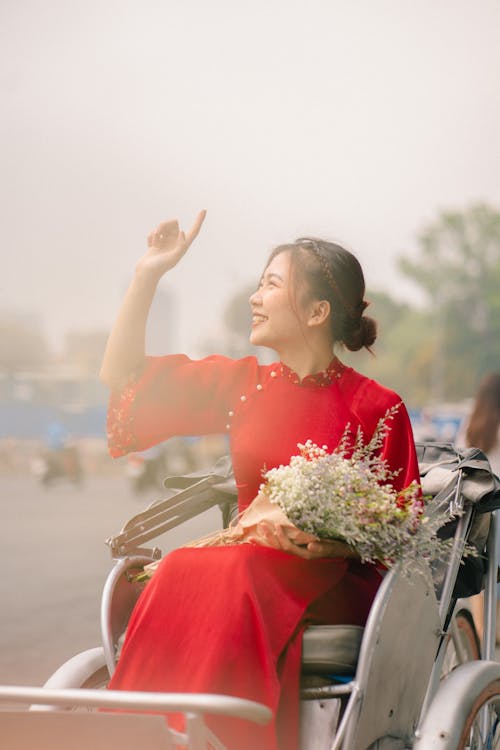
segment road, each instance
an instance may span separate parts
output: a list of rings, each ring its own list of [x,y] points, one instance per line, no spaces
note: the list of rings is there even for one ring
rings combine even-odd
[[[113,562],[104,539],[119,532],[125,522],[152,501],[161,497],[161,493],[136,496],[130,491],[126,476],[89,477],[80,490],[65,482],[46,490],[32,477],[0,476],[0,547],[2,554],[2,572],[0,576],[0,684],[41,685],[56,668],[75,653],[100,644],[99,610],[101,590]],[[215,509],[166,534],[159,545],[164,552],[212,530],[220,523],[220,513]]]

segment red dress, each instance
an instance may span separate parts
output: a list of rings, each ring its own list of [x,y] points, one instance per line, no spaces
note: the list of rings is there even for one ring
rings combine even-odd
[[[327,558],[311,561],[271,548],[245,544],[223,547],[179,549],[167,555],[144,591],[132,615],[120,660],[109,687],[116,689],[216,693],[252,699],[270,706],[276,720],[266,728],[226,719],[208,719],[207,723],[231,750],[294,750],[298,749],[299,683],[302,632],[310,623],[364,623],[381,578],[374,567],[341,558]],[[149,447],[174,435],[195,435],[228,432],[240,509],[244,509],[258,493],[263,470],[287,463],[307,439],[334,450],[347,425],[354,435],[360,426],[367,441],[388,409],[401,401],[399,396],[334,359],[327,371],[301,380],[282,363],[260,366],[254,356],[234,361],[217,355],[196,362],[183,355],[150,358],[140,379],[111,397],[108,419],[110,450],[113,456]],[[419,478],[411,427],[406,410],[402,404],[391,423],[382,451],[392,470],[402,469],[394,483],[399,490]]]

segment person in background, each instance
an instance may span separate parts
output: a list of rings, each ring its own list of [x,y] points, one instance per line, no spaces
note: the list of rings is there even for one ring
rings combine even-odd
[[[468,447],[476,447],[485,453],[489,460],[493,472],[500,476],[500,371],[487,373],[480,382],[465,432],[465,442]],[[478,633],[482,639],[484,627],[484,597],[482,593],[471,599],[471,606]],[[500,643],[500,583],[497,589],[497,627],[496,636],[497,644]],[[500,532],[497,541],[499,558],[500,560]]]

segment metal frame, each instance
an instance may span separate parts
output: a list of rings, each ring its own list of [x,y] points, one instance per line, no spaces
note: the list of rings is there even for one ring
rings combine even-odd
[[[80,707],[106,709],[118,709],[122,711],[155,712],[162,714],[170,713],[183,713],[186,718],[186,728],[184,733],[165,726],[164,717],[158,727],[158,716],[146,717],[142,716],[136,717],[140,722],[144,738],[150,730],[159,731],[165,736],[161,746],[168,750],[180,744],[192,750],[227,750],[207,727],[203,718],[204,714],[221,715],[245,720],[264,725],[268,723],[272,717],[271,709],[252,701],[217,695],[203,694],[194,695],[102,690],[33,688],[27,687],[0,687],[0,701],[6,701],[10,703],[37,704],[41,707],[54,706],[75,708]],[[56,738],[61,720],[57,712],[45,712],[34,722],[45,735],[52,733]],[[111,748],[120,739],[119,747],[123,747],[123,736],[115,737],[111,734],[105,738]],[[79,743],[76,736],[71,743],[72,749]],[[4,714],[7,721],[11,714]],[[107,729],[105,722],[101,722],[102,726]],[[0,724],[2,719],[2,712],[0,712]]]

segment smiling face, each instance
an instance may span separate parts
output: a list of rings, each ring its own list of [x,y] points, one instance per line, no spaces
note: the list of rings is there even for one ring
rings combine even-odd
[[[308,316],[307,305],[300,301],[303,295],[295,294],[289,251],[283,251],[273,258],[263,273],[258,289],[250,298],[250,303],[252,311],[252,325],[250,337],[250,341],[253,345],[269,347],[279,352],[299,342],[303,345]]]

